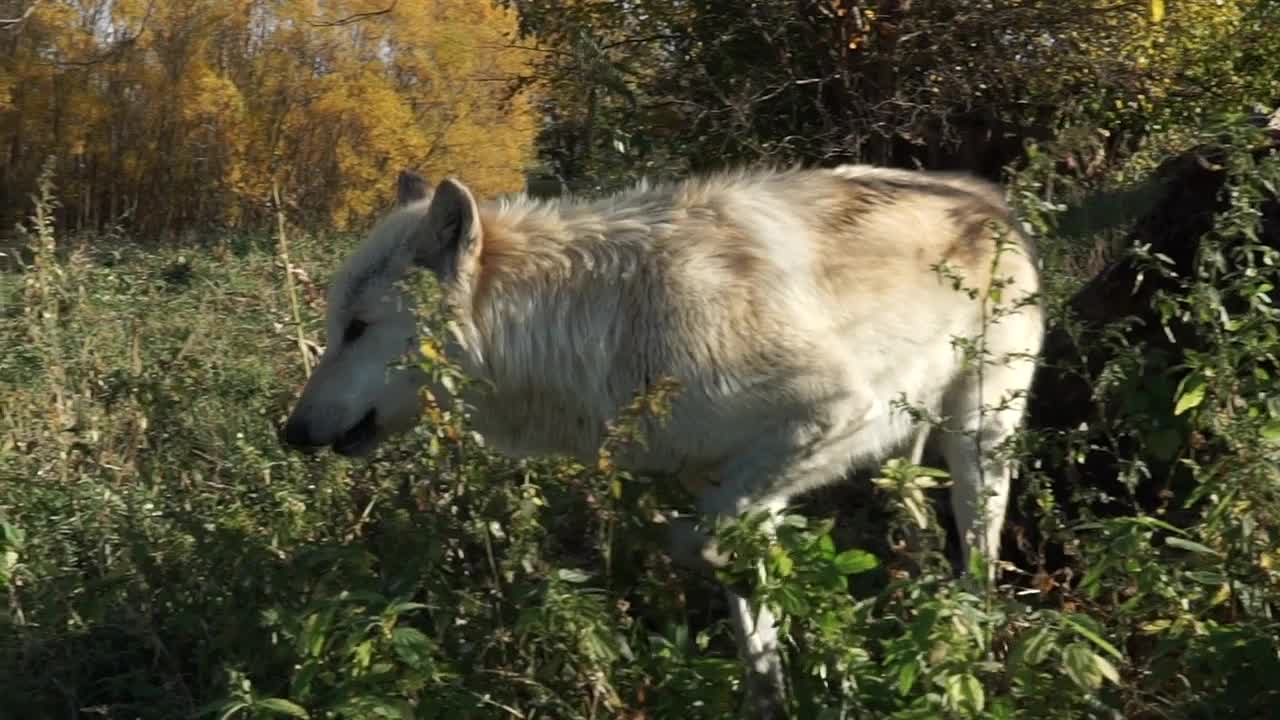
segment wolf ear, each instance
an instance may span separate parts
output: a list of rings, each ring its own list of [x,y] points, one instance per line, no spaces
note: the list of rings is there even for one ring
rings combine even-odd
[[[476,201],[467,187],[453,178],[446,178],[436,189],[424,218],[414,233],[412,244],[415,265],[431,270],[441,280],[451,279],[457,272],[460,263],[479,250],[481,238]]]
[[[420,175],[410,170],[402,170],[397,180],[397,205],[401,206],[424,199],[429,195],[431,187],[430,183]]]

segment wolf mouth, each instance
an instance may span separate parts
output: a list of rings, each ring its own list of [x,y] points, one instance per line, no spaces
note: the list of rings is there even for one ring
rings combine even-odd
[[[335,453],[346,456],[355,456],[362,455],[372,448],[377,436],[376,411],[371,408],[361,419],[358,423],[346,431],[332,444],[332,448]]]

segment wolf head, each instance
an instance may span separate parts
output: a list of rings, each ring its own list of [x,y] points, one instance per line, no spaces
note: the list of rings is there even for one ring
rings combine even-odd
[[[475,199],[464,185],[450,177],[434,189],[419,175],[406,171],[398,177],[396,207],[374,227],[369,236],[334,275],[327,296],[326,332],[327,346],[281,431],[284,444],[305,451],[328,446],[341,455],[364,456],[389,436],[408,430],[417,422],[420,412],[418,389],[428,380],[418,368],[399,362],[417,355],[416,328],[412,298],[399,284],[409,274],[425,268],[447,289],[469,273],[479,249],[481,234]]]

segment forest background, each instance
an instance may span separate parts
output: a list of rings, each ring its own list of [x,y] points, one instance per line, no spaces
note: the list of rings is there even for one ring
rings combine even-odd
[[[740,528],[725,539],[740,552],[735,570],[781,612],[797,718],[1265,718],[1280,699],[1280,321],[1273,301],[1280,261],[1280,3],[1275,0],[469,0],[0,0],[0,455],[1,717],[685,718],[733,716],[741,677],[716,586],[670,567],[643,517],[681,501],[607,463],[516,462],[487,453],[458,407],[444,407],[369,464],[284,452],[275,431],[321,348],[324,280],[391,200],[400,168],[460,176],[480,193],[598,194],[634,181],[750,162],[853,163],[968,170],[1004,184],[1043,257],[1052,326],[1027,428],[1013,449],[1022,466],[999,586],[955,581],[943,556],[955,544],[933,472],[900,464],[802,501],[773,545]],[[907,525],[924,526],[925,548],[910,553],[898,542]],[[662,397],[635,409],[661,411]]]

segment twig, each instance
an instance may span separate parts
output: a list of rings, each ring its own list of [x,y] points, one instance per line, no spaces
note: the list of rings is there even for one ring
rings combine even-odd
[[[290,301],[294,320],[297,331],[297,341],[302,360],[305,376],[309,378],[312,371],[309,352],[307,347],[297,293],[293,283],[292,268],[289,257],[285,231],[285,220],[277,182],[273,180],[273,196],[277,217],[279,248],[281,259],[284,265],[286,287]]]
[[[502,582],[501,575],[498,568],[492,544],[491,533],[488,522],[486,523],[484,537],[486,553],[495,584],[495,589],[501,596],[502,590]]]
[[[466,690],[482,703],[493,706],[505,711],[513,717],[524,719],[526,716],[518,710],[510,706],[501,703],[492,699],[487,695],[482,695],[474,690]]]
[[[54,59],[50,61],[38,61],[42,65],[56,67],[60,69],[73,68],[83,68],[114,60],[127,49],[132,48],[145,31],[150,20],[155,6],[155,0],[150,0],[136,31],[114,42],[107,48],[95,56],[80,60],[64,60]],[[28,11],[35,8],[35,2]]]
[[[335,21],[324,21],[308,20],[307,23],[314,27],[339,27],[355,23],[376,16],[387,14],[393,11],[399,0],[392,0],[391,4],[382,10],[358,13],[353,14]]]
[[[41,0],[34,0],[31,5],[26,8],[21,15],[15,18],[10,18],[0,19],[0,28],[12,28],[17,26],[29,18],[34,12],[37,6],[40,4]]]

